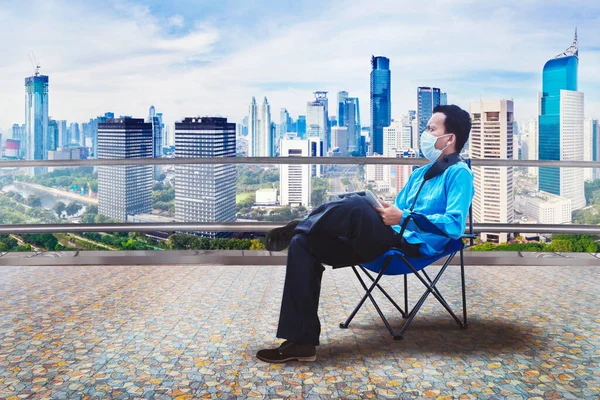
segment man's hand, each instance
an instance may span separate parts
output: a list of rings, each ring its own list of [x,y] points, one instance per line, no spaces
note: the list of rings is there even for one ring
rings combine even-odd
[[[397,225],[402,221],[403,212],[395,206],[380,200],[380,201],[384,207],[382,208],[375,208],[381,217],[385,225]]]

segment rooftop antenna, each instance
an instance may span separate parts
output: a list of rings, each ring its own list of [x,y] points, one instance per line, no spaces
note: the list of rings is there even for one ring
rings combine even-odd
[[[41,67],[36,58],[34,53],[30,53],[29,55],[28,53],[29,58],[34,70],[34,76],[39,76],[40,74],[39,70],[40,70]]]

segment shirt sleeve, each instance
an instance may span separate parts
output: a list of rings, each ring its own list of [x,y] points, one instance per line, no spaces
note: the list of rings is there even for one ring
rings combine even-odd
[[[472,172],[464,168],[460,168],[454,173],[446,183],[447,187],[446,191],[447,195],[446,209],[444,214],[439,213],[435,214],[425,215],[429,220],[453,239],[459,239],[464,233],[466,225],[466,221],[474,192]]]

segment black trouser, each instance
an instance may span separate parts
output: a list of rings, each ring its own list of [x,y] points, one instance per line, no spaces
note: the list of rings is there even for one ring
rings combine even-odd
[[[318,307],[323,269],[322,263],[338,267],[355,265],[374,260],[392,247],[402,248],[408,256],[418,256],[418,247],[405,242],[390,226],[385,225],[377,212],[362,197],[352,196],[339,201],[324,204],[318,207],[305,219],[298,224],[288,250],[286,273],[277,337],[305,344],[319,345],[320,323],[318,316]]]

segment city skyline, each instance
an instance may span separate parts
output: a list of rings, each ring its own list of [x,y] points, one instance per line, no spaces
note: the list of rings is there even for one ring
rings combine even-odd
[[[315,2],[307,1],[290,8],[258,2],[254,10],[248,6],[226,6],[194,7],[186,1],[165,5],[155,1],[110,3],[101,6],[85,1],[63,1],[39,2],[27,13],[16,0],[0,5],[0,14],[7,23],[0,28],[7,38],[22,33],[5,46],[4,62],[0,69],[0,108],[0,128],[6,134],[14,123],[23,124],[22,80],[33,73],[27,54],[34,51],[42,67],[41,72],[51,77],[49,113],[56,120],[85,121],[108,110],[125,115],[146,115],[149,105],[153,104],[164,113],[166,123],[171,124],[187,115],[222,115],[238,122],[244,116],[248,99],[254,95],[267,96],[274,110],[285,107],[293,115],[302,115],[305,102],[313,91],[350,92],[367,104],[369,93],[369,58],[373,53],[390,58],[392,69],[392,117],[396,118],[414,107],[414,92],[418,86],[442,87],[449,96],[448,102],[465,106],[481,97],[513,99],[517,107],[516,120],[535,117],[541,77],[539,67],[578,25],[581,45],[580,91],[586,93],[586,116],[597,118],[600,113],[600,77],[594,72],[600,61],[600,39],[597,34],[600,6],[591,1],[577,1],[568,5],[534,2],[524,5],[510,1],[500,8],[482,4],[469,5],[451,1],[440,2],[437,7],[416,5],[400,9],[390,1],[371,5],[367,16],[360,8],[333,2],[310,20]],[[327,20],[327,32],[309,28]],[[22,31],[18,26],[33,26],[38,28]],[[370,120],[366,106],[362,120]],[[471,35],[480,26],[482,34]],[[535,11],[543,5],[543,16]]]

